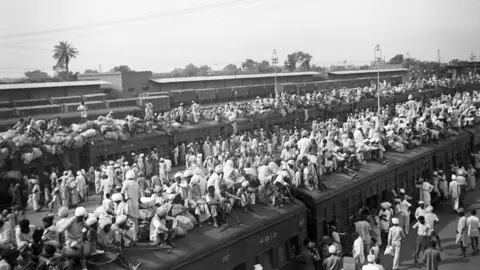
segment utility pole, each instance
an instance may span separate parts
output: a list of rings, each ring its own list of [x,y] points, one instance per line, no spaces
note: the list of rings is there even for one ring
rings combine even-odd
[[[437,49],[437,59],[438,63],[441,63],[440,51],[441,50]]]

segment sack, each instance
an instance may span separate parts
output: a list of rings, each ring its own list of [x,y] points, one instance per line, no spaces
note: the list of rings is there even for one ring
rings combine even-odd
[[[70,128],[71,128],[72,131],[76,133],[80,133],[87,129],[87,125],[85,124],[79,124],[81,125],[76,124],[72,124]]]
[[[97,135],[97,131],[94,129],[89,129],[85,131],[80,134],[81,135],[85,137],[85,138],[89,138],[94,137]]]
[[[83,147],[85,143],[86,140],[84,136],[80,135],[78,135],[74,137],[74,142],[72,146],[74,149],[78,149]]]
[[[32,153],[26,153],[21,156],[21,160],[25,163],[23,164],[28,164],[35,159],[34,154]]]
[[[190,222],[189,218],[185,217],[181,215],[177,215],[179,216],[176,216],[177,222],[177,226],[184,227],[182,228],[188,229],[186,228]]]
[[[72,148],[74,143],[75,143],[74,137],[70,135],[66,137],[63,144],[64,144],[64,146],[68,148]]]
[[[152,209],[142,209],[138,210],[140,211],[140,219],[147,221],[149,221],[154,217],[155,213]]]
[[[33,147],[32,150],[32,154],[33,152],[34,159],[42,157],[43,155],[42,151],[37,147]]]
[[[107,132],[105,135],[105,139],[112,140],[118,140],[118,136],[117,132]]]
[[[54,136],[51,138],[50,137],[50,142],[54,144],[61,144],[65,141],[64,137],[56,135]]]
[[[9,156],[9,149],[7,148],[1,148],[0,151],[0,156],[4,157],[5,158]]]
[[[130,137],[131,136],[127,133],[122,132],[118,132],[117,134],[118,136],[118,140],[123,141],[127,141]]]
[[[51,155],[55,155],[56,153],[56,148],[55,146],[45,145],[44,146],[45,152]]]
[[[187,234],[187,230],[181,227],[178,226],[174,228],[175,236],[185,236]]]
[[[384,255],[387,255],[394,256],[394,254],[393,247],[389,245],[390,246],[387,246],[385,250]]]
[[[17,137],[17,131],[12,129],[9,130],[1,133],[0,132],[0,137],[2,140],[6,140],[14,138],[16,135]]]

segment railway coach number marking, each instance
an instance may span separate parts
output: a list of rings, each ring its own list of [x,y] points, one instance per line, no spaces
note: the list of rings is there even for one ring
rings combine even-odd
[[[270,234],[265,236],[260,239],[260,244],[266,243],[267,242],[277,237],[277,232],[274,232]]]
[[[230,258],[230,254],[225,255],[222,259],[222,263],[227,263],[228,262]]]
[[[121,148],[124,149],[134,148],[135,145],[133,144],[123,144],[122,143]]]

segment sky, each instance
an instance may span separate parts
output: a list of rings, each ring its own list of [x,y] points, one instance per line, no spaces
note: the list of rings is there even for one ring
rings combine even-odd
[[[71,63],[70,70],[81,73],[87,69],[106,71],[117,65],[126,65],[136,70],[150,70],[154,72],[166,72],[183,67],[190,63],[197,65],[208,65],[215,69],[220,69],[231,63],[239,65],[248,57],[257,61],[271,60],[273,48],[277,50],[280,65],[286,58],[287,54],[297,51],[304,51],[313,56],[312,63],[323,66],[344,63],[359,65],[368,64],[374,57],[374,46],[380,44],[383,55],[387,60],[398,53],[409,53],[411,57],[423,60],[437,60],[437,48],[446,63],[452,59],[468,59],[473,51],[480,59],[480,0],[290,0],[135,0],[84,0],[80,1],[60,0],[17,0],[2,2],[0,13],[0,77],[22,77],[25,71],[38,69],[52,74],[55,63],[52,57],[53,46],[60,41],[69,41],[81,52]]]

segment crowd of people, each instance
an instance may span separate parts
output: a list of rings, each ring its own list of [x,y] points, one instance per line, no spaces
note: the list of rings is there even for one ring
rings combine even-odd
[[[25,216],[21,191],[16,183],[10,187],[13,207],[3,213],[0,229],[0,244],[2,248],[0,269],[36,262],[47,269],[49,264],[61,254],[79,259],[82,267],[86,270],[86,259],[107,251],[118,252],[123,248],[135,246],[141,240],[170,249],[175,248],[174,238],[187,235],[194,226],[220,227],[226,223],[225,215],[238,208],[247,213],[255,211],[255,205],[282,208],[285,204],[296,203],[294,195],[296,188],[324,191],[329,188],[324,181],[326,174],[345,173],[353,178],[364,163],[374,159],[386,164],[389,150],[398,152],[450,136],[458,135],[462,127],[472,126],[480,117],[474,102],[480,99],[480,93],[475,91],[442,96],[431,100],[416,100],[410,95],[408,101],[393,108],[383,107],[380,115],[368,110],[358,111],[343,122],[336,119],[320,120],[312,119],[287,128],[276,127],[272,130],[236,131],[227,137],[204,138],[197,141],[178,144],[172,152],[173,162],[167,156],[161,157],[154,148],[148,153],[135,153],[105,161],[100,167],[77,171],[52,169],[49,175],[50,183],[44,193],[44,199],[50,213],[43,220],[43,228],[35,228]],[[437,219],[432,210],[436,200],[451,198],[453,208],[460,217],[458,234],[464,255],[468,239],[472,238],[472,249],[478,251],[478,228],[472,215],[464,219],[462,201],[467,190],[475,189],[475,175],[480,166],[480,155],[474,155],[478,164],[465,168],[456,163],[448,174],[437,170],[430,179],[419,179],[417,183],[421,201],[415,215],[418,234],[415,262],[419,262],[419,254],[424,251],[427,264],[436,264],[437,248],[441,248],[440,238],[433,228]],[[355,226],[353,251],[356,267],[360,268],[366,261],[365,269],[381,269],[379,246],[389,247],[394,257],[393,269],[398,269],[401,244],[410,230],[411,199],[400,189],[391,202],[382,202],[380,211],[363,209],[353,217]],[[341,99],[355,93],[339,90],[328,96],[321,93],[302,95],[282,95],[278,100],[266,99],[243,105],[225,105],[223,113],[233,113],[236,117],[253,109],[261,111],[284,106],[285,113],[300,104],[319,104],[327,99]],[[306,269],[312,269],[321,261],[328,270],[340,270],[342,263],[342,244],[333,224],[322,248],[309,241],[305,241],[304,254]],[[41,211],[39,177],[24,175],[24,184],[27,188],[28,206],[35,211]],[[88,198],[89,190],[102,195],[100,205],[90,213],[80,204]],[[69,217],[69,208],[75,209],[73,216]],[[175,167],[185,165],[185,170],[179,171]],[[53,222],[55,213],[61,220]]]

